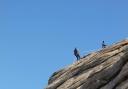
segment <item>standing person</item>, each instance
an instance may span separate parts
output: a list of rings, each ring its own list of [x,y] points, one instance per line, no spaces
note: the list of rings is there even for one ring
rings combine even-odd
[[[102,41],[102,48],[106,48],[107,45],[106,45],[104,41]]]
[[[74,52],[75,57],[76,55],[77,61],[80,60],[80,56],[79,52],[75,47]]]

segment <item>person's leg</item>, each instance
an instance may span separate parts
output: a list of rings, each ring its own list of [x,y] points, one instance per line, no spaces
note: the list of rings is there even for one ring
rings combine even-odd
[[[79,58],[77,55],[77,60],[78,62]]]
[[[80,60],[80,55],[75,56],[77,57],[77,61]]]
[[[76,54],[77,62],[79,59],[78,54],[77,56]]]
[[[78,55],[79,61],[80,59],[80,55]]]

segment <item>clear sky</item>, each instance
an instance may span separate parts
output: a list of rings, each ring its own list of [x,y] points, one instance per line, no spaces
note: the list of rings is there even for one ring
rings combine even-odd
[[[73,54],[73,51],[76,46],[79,50],[81,55],[85,55],[90,52],[101,48],[101,44],[102,40],[105,40],[106,44],[110,45],[111,44],[118,41],[128,37],[128,0],[0,0],[0,89],[43,89],[47,84],[48,79],[51,75],[54,72],[61,68],[73,63],[76,59]]]

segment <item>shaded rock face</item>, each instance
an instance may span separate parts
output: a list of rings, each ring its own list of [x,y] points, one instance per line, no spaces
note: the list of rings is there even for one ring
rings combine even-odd
[[[54,73],[53,74],[50,78],[48,82],[48,86],[44,89],[128,89],[128,40],[124,40],[122,41],[117,43],[100,50],[100,51],[95,52],[91,53],[84,57],[80,60]]]

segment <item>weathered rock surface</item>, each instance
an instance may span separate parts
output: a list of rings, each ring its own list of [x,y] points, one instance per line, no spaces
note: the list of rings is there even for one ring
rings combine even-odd
[[[53,74],[50,78],[48,82],[48,87],[47,85],[46,89],[128,89],[128,40],[124,40],[122,41],[117,43],[100,50],[100,51],[95,52],[91,53],[84,57],[80,60],[67,67],[60,70],[54,73]]]

